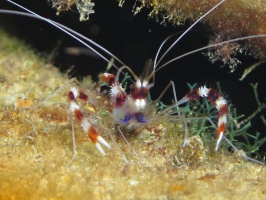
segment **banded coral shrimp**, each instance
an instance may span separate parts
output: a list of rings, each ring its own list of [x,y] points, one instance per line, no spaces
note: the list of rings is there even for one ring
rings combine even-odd
[[[192,93],[193,95],[186,96],[190,99],[193,100],[194,100],[194,94],[195,96],[196,94],[195,99],[199,97],[200,96],[208,96],[210,92],[216,94],[213,96],[216,96],[212,102],[213,103],[215,104],[215,102],[218,98],[218,104],[216,104],[217,107],[224,106],[226,103],[215,90],[210,90],[206,88],[201,88],[199,94],[195,89],[194,93]],[[223,115],[227,112],[227,108],[219,115],[221,115],[221,118],[224,118],[220,123],[223,127],[223,124],[225,124],[225,117]],[[220,136],[216,146],[216,149],[218,149],[219,142],[221,141],[222,135],[221,133]],[[149,78],[154,77],[153,71],[151,75]],[[115,83],[118,83],[118,81],[115,81]],[[72,109],[73,111],[78,109]],[[224,132],[224,130],[220,131],[223,132]],[[186,101],[188,100],[184,100],[184,102]],[[102,149],[101,152],[103,152]],[[136,81],[138,82],[137,79]],[[71,92],[74,93],[76,92]],[[181,103],[183,102],[182,100]],[[118,74],[117,76],[119,76]],[[197,95],[198,93],[198,97]],[[134,117],[136,117],[135,115]]]

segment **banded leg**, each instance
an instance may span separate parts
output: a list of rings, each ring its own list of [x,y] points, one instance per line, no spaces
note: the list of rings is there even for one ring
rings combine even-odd
[[[80,124],[83,129],[88,135],[88,136],[95,145],[98,150],[99,150],[101,154],[105,155],[105,153],[101,145],[102,144],[108,148],[109,149],[111,149],[111,146],[100,136],[98,134],[92,125],[88,120],[89,119],[85,118],[80,108],[76,102],[77,98],[79,98],[86,101],[88,100],[88,96],[84,93],[73,87],[69,90],[68,98],[70,102],[70,106],[69,109],[71,113]]]
[[[218,111],[218,123],[217,127],[218,136],[216,145],[215,150],[217,151],[226,129],[227,117],[228,109],[227,102],[221,95],[218,91],[211,88],[206,88],[208,87],[204,86],[197,89],[195,89],[191,91],[184,97],[178,102],[178,105],[185,103],[189,101],[193,101],[199,98],[200,97],[206,97],[210,102],[213,106],[215,106]],[[185,137],[185,141],[188,139],[186,135]]]

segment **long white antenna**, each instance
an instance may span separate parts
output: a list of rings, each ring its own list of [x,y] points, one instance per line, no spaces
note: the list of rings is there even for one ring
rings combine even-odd
[[[157,63],[157,60],[158,56],[162,47],[165,43],[172,35],[166,38],[160,46],[157,52],[154,62],[154,68],[155,70],[157,66],[158,66],[161,61],[165,56],[177,43],[178,42],[183,38],[183,36],[187,34],[187,32],[188,32],[197,24],[204,18],[208,15],[219,6],[226,0],[223,0],[221,1],[213,7],[207,12],[197,20],[184,32],[183,33],[183,34],[176,39],[173,43],[165,52],[161,57]]]
[[[107,62],[109,62],[109,60],[96,50],[92,47],[83,41],[84,40],[95,46],[106,53],[107,54],[117,60],[120,64],[125,65],[123,62],[110,52],[106,49],[98,44],[92,40],[73,30],[61,24],[54,21],[41,16],[34,12],[10,0],[5,0],[16,6],[24,10],[29,13],[26,13],[15,11],[2,10],[0,11],[1,13],[5,13],[21,15],[25,16],[30,17],[36,18],[44,21],[50,24],[58,29],[62,31],[71,37],[75,39],[82,44],[93,51],[94,52]],[[114,65],[115,66],[118,70],[118,67]],[[83,40],[79,39],[82,38]]]
[[[194,50],[189,52],[176,57],[170,60],[159,67],[154,71],[156,72],[158,71],[167,65],[179,59],[195,53],[208,49],[214,47],[226,44],[243,40],[254,39],[259,38],[266,37],[266,34],[261,34],[259,35],[254,35],[242,37],[237,38],[225,41],[218,43],[213,44],[200,48]]]

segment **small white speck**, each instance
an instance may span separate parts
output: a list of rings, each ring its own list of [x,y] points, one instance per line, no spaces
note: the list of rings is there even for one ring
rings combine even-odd
[[[139,184],[140,183],[136,180],[129,180],[129,184],[132,186],[135,186]]]

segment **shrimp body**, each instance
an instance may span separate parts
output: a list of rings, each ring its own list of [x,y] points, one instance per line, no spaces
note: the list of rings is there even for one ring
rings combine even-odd
[[[206,86],[200,87],[189,92],[182,98],[178,101],[176,97],[174,84],[170,83],[151,107],[148,97],[150,90],[155,84],[155,73],[170,63],[182,57],[213,46],[223,44],[223,43],[212,45],[196,50],[175,58],[161,65],[159,63],[178,41],[200,21],[226,0],[222,0],[190,26],[180,37],[176,39],[160,58],[158,62],[157,59],[162,47],[171,36],[170,36],[164,40],[159,48],[154,61],[148,60],[140,76],[136,76],[131,68],[127,66],[115,56],[107,50],[91,40],[80,34],[60,24],[45,18],[9,0],[6,0],[30,13],[30,16],[43,20],[61,30],[87,47],[92,50],[103,59],[109,61],[91,45],[95,46],[108,55],[115,58],[122,66],[118,68],[114,63],[113,65],[118,70],[116,75],[105,73],[100,76],[101,80],[109,85],[110,89],[110,99],[112,107],[112,116],[114,123],[121,126],[130,125],[133,121],[139,124],[145,124],[163,118],[172,121],[183,119],[182,116],[180,119],[179,105],[199,99],[200,97],[207,98],[212,105],[218,110],[217,137],[216,147],[215,150],[217,151],[226,131],[228,108],[227,102],[223,96],[216,90],[212,88],[207,88]],[[76,88],[71,88],[68,95],[68,99],[70,103],[69,110],[70,112],[79,123],[83,130],[87,133],[89,137],[101,154],[105,155],[105,153],[101,146],[101,144],[109,149],[112,147],[97,132],[93,126],[85,116],[77,103],[78,98],[86,102],[89,98],[81,91]],[[151,109],[156,110],[157,104],[165,92],[171,85],[172,85],[175,100],[174,104],[166,108],[159,112],[154,112],[151,116]],[[130,83],[129,92],[120,84],[119,79],[124,70],[126,70],[132,75],[135,80]],[[186,129],[184,145],[186,145],[188,140],[188,132]],[[236,149],[227,139],[225,140],[235,149]],[[118,126],[119,132],[123,135],[121,131]],[[186,120],[183,121],[186,125]]]

